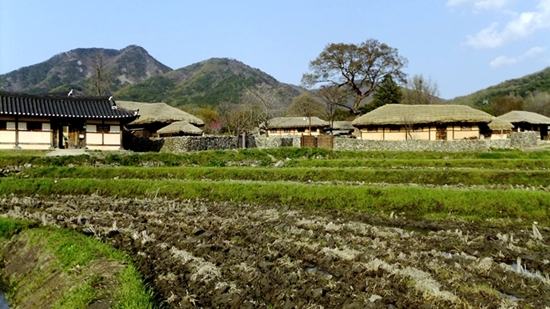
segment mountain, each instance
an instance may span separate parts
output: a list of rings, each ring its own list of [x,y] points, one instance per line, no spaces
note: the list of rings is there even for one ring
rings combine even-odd
[[[149,55],[145,49],[135,45],[131,45],[120,50],[97,48],[80,48],[58,54],[48,60],[41,63],[22,68],[0,76],[0,89],[15,92],[38,93],[66,91],[72,88],[88,94],[96,94],[93,85],[94,76],[97,69],[101,67],[101,73],[109,85],[105,87],[107,93],[117,90],[124,86],[140,82],[150,77],[159,76],[173,70]]]
[[[136,84],[126,86],[116,92],[115,97],[119,99],[126,100],[153,102],[165,102],[174,106],[216,106],[223,102],[241,103],[243,93],[247,88],[251,89],[261,85],[267,85],[273,88],[281,89],[280,99],[289,105],[292,99],[297,96],[305,90],[299,87],[278,82],[276,79],[258,69],[249,66],[237,60],[225,58],[213,58],[166,73],[162,76],[152,77]]]
[[[463,104],[482,108],[487,105],[492,103],[496,98],[507,95],[512,94],[526,98],[529,94],[537,92],[546,92],[550,93],[550,67],[541,71],[515,79],[508,80],[493,86],[486,88],[465,96],[456,97],[446,102],[450,104]]]

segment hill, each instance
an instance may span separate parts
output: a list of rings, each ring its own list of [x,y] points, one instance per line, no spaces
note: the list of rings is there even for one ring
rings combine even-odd
[[[288,105],[294,97],[305,91],[299,87],[278,82],[276,79],[258,69],[249,66],[237,60],[225,58],[213,58],[166,73],[162,76],[153,77],[133,85],[127,85],[115,93],[116,98],[125,100],[155,102],[165,102],[171,105],[191,107],[202,106],[216,106],[223,102],[238,103],[242,101],[243,92],[248,88],[254,88],[262,84],[281,89],[280,99]]]
[[[481,108],[491,104],[496,98],[511,94],[525,98],[530,94],[537,92],[550,92],[550,68],[543,69],[544,70],[515,79],[508,80],[493,86],[486,88],[465,96],[457,97],[448,101],[449,104],[461,104]]]
[[[108,82],[106,92],[115,91],[126,85],[134,84],[153,76],[160,76],[172,70],[149,55],[145,49],[135,45],[131,45],[120,50],[97,48],[80,48],[58,54],[48,60],[41,63],[22,68],[0,76],[0,89],[15,92],[40,93],[66,91],[72,88],[87,94],[96,94],[92,84],[95,70],[100,66],[104,77]]]

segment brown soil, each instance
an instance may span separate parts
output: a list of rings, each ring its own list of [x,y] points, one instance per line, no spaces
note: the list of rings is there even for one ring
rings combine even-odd
[[[387,215],[353,214],[328,210],[307,210],[275,205],[255,205],[155,199],[126,199],[95,196],[68,196],[36,197],[7,197],[0,202],[0,212],[14,218],[24,218],[77,230],[100,239],[124,251],[132,257],[141,272],[157,294],[160,302],[167,308],[411,308],[544,308],[550,304],[550,269],[549,228],[537,225],[534,233],[531,223],[517,222],[498,228],[500,222],[495,221],[480,225],[457,220],[414,221]],[[525,272],[511,266],[519,263]]]

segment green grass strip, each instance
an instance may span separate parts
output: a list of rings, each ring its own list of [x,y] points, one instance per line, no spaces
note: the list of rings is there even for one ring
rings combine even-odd
[[[62,179],[56,182],[52,179],[0,179],[0,194],[30,195],[35,194],[47,195],[56,194],[97,194],[105,196],[138,197],[161,197],[183,199],[205,198],[215,201],[230,201],[266,204],[283,204],[291,206],[338,209],[352,211],[387,211],[404,212],[413,217],[422,217],[440,214],[481,219],[490,218],[521,218],[531,220],[547,221],[550,202],[550,192],[515,190],[466,190],[434,189],[414,187],[381,187],[325,185],[320,186],[289,183],[262,183],[254,182],[244,183],[232,181],[211,182],[166,180],[160,181],[127,179],[109,180],[87,179]]]
[[[439,185],[518,185],[535,187],[540,186],[550,186],[550,171],[500,170],[458,170],[446,169],[440,170],[434,169],[422,170],[418,169],[402,170],[343,169],[325,168],[254,168],[232,167],[217,168],[211,167],[178,167],[148,168],[124,167],[108,168],[74,167],[70,168],[60,167],[46,167],[26,169],[20,176],[24,178],[87,178],[110,179],[116,178],[131,179],[148,179],[229,180],[271,181],[316,182],[329,182],[334,181],[349,182],[388,183],[392,184],[409,183]]]
[[[512,170],[516,169],[525,170],[541,170],[550,169],[550,160],[546,159],[447,159],[441,159],[437,160],[429,159],[410,159],[406,160],[402,159],[360,159],[362,160],[348,159],[322,160],[316,159],[297,159],[285,163],[285,167],[291,167],[312,168],[316,167],[333,168],[373,168],[378,169],[389,168],[393,169],[408,168],[426,168],[449,169],[463,168],[476,169],[508,169]]]

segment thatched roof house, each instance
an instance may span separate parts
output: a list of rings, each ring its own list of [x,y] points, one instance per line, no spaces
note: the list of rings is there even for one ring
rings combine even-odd
[[[353,126],[351,121],[333,121],[330,129],[327,129],[334,135],[351,135],[355,129],[355,127]]]
[[[196,127],[186,121],[178,121],[170,124],[158,130],[157,133],[159,137],[176,136],[187,136],[191,135],[194,136],[198,136],[203,135],[203,131]]]
[[[493,116],[482,111],[463,105],[413,105],[389,104],[380,107],[354,120],[351,124],[361,130],[361,139],[390,140],[421,139],[426,140],[442,140],[475,139],[490,130],[486,125],[493,120]]]
[[[488,122],[488,127],[493,131],[497,131],[501,130],[506,131],[511,131],[514,127],[515,126],[511,123],[505,120],[501,119],[495,117],[489,124]]]
[[[546,139],[548,135],[548,128],[550,124],[550,118],[540,114],[532,112],[524,111],[512,111],[497,117],[499,119],[507,121],[514,125],[514,130],[518,131],[533,131],[540,132],[541,139]]]
[[[309,134],[311,129],[311,134],[320,134],[323,130],[325,128],[329,126],[328,122],[317,117],[278,117],[269,120],[267,124],[268,134],[273,135],[290,135]]]
[[[117,101],[118,105],[126,109],[139,110],[140,118],[137,119],[127,124],[127,126],[130,130],[141,132],[139,135],[147,137],[156,134],[158,130],[172,123],[180,121],[184,121],[197,127],[201,127],[205,125],[201,119],[165,103],[149,103],[126,101]]]

